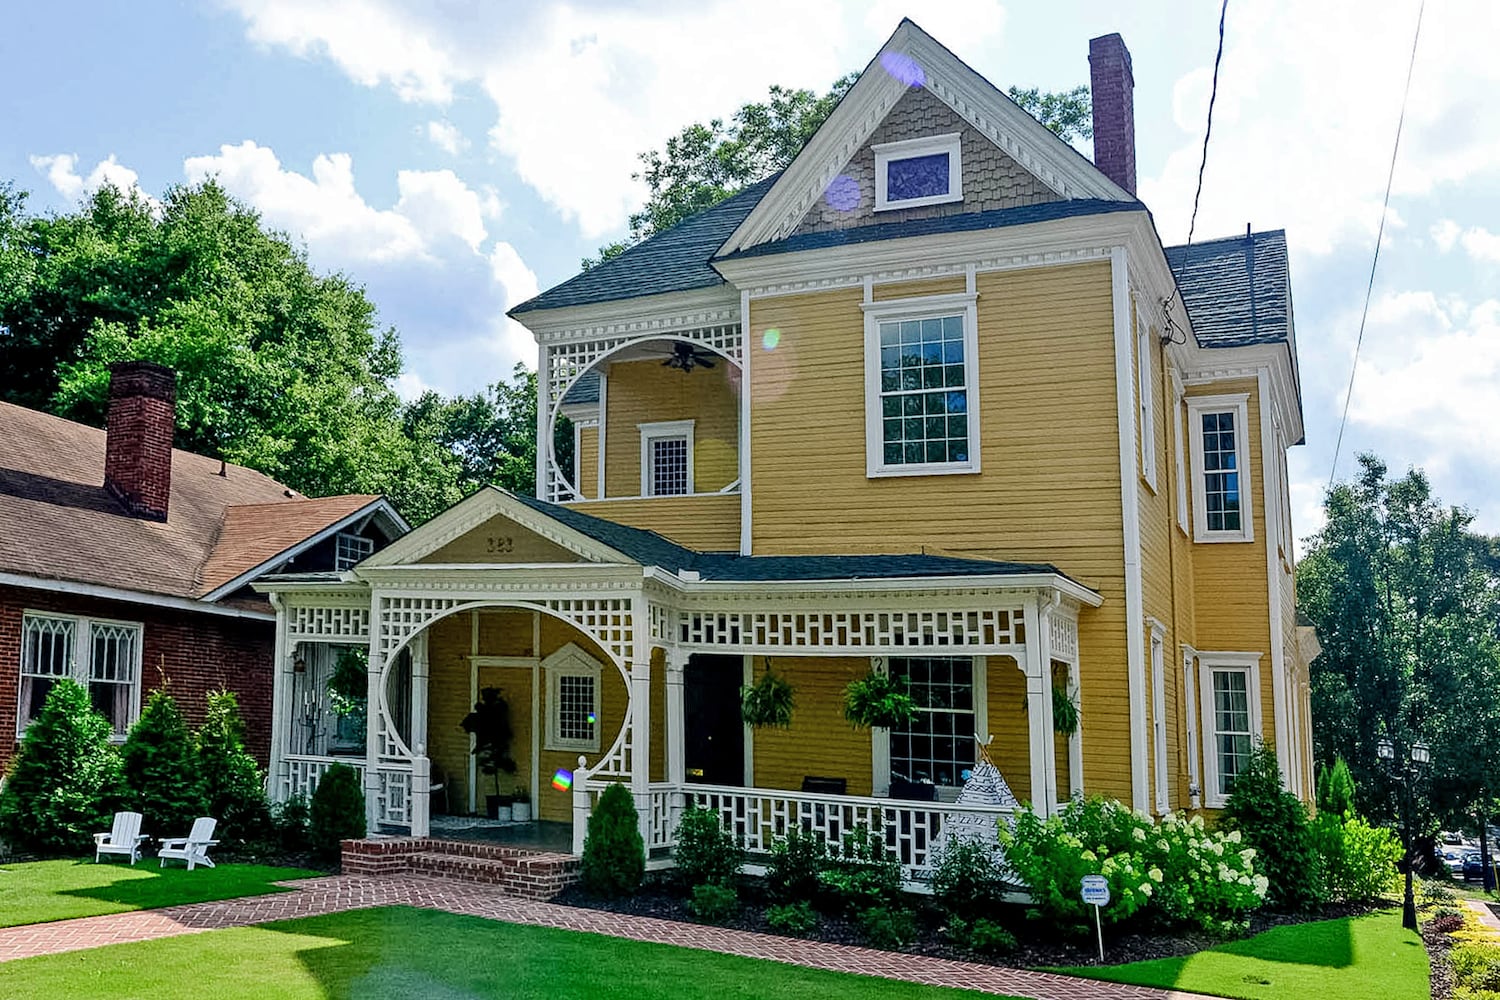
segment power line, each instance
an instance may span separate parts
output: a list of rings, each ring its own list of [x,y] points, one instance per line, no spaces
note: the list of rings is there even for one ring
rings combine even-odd
[[[1402,132],[1425,6],[1425,0],[1420,1],[1398,123],[1390,161],[1382,208],[1357,338],[1333,459],[1331,464],[1328,488],[1332,488],[1336,474],[1357,368],[1357,363],[1362,345],[1378,262]]]
[[[1224,49],[1225,28],[1228,0],[1223,0],[1218,27],[1218,45],[1213,69],[1211,91],[1207,114],[1207,121],[1199,168],[1187,243],[1190,247],[1193,239],[1202,190],[1210,137],[1212,132],[1213,112],[1216,100],[1220,66]]]

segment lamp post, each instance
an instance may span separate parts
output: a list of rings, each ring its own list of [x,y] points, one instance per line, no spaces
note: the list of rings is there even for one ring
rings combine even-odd
[[[1425,742],[1417,741],[1410,746],[1409,753],[1401,755],[1399,763],[1395,745],[1391,739],[1383,736],[1377,743],[1377,756],[1388,773],[1401,782],[1402,793],[1401,806],[1402,837],[1405,874],[1405,892],[1403,908],[1403,927],[1414,931],[1418,929],[1414,897],[1411,819],[1412,800],[1417,779],[1430,761],[1430,749]]]

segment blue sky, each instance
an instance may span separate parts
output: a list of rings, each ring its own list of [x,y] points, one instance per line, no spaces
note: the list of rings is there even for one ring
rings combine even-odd
[[[620,234],[643,192],[630,177],[636,152],[656,146],[685,122],[726,114],[775,83],[816,88],[866,63],[902,16],[909,15],[996,84],[1062,89],[1088,82],[1087,38],[1119,30],[1133,52],[1140,192],[1169,243],[1185,239],[1215,41],[1216,3],[825,3],[806,0],[412,4],[389,0],[139,0],[131,4],[62,1],[10,10],[0,44],[0,174],[30,191],[36,208],[61,210],[105,179],[158,195],[169,185],[212,175],[305,245],[315,266],[359,280],[404,340],[409,366],[401,390],[472,391],[536,356],[529,335],[502,316],[506,307],[574,274],[579,258]],[[1285,227],[1290,242],[1308,441],[1291,456],[1294,518],[1300,536],[1316,529],[1344,396],[1416,11],[1416,0],[1301,2],[1233,2],[1198,237]],[[1425,466],[1445,500],[1473,507],[1486,530],[1500,525],[1500,239],[1500,63],[1490,51],[1500,13],[1486,0],[1429,4],[1380,267],[1338,473],[1348,475],[1355,451],[1376,450],[1395,468]]]

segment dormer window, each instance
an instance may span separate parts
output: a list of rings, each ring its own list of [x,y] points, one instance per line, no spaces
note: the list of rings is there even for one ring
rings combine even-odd
[[[955,132],[909,140],[874,145],[876,199],[876,211],[962,201],[960,133]]]
[[[372,554],[374,550],[374,540],[348,532],[339,532],[335,539],[335,571],[343,571],[351,568]]]

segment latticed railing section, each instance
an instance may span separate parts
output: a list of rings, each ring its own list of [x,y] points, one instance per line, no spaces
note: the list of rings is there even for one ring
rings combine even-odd
[[[280,801],[288,801],[295,797],[310,799],[322,778],[333,764],[343,764],[355,770],[363,787],[367,762],[361,758],[300,755],[288,755],[285,759],[285,774],[282,779]],[[378,769],[380,787],[376,797],[378,822],[395,826],[409,826],[411,822],[412,766],[409,761],[382,761]]]
[[[867,652],[906,648],[951,649],[1013,647],[1026,643],[1022,609],[1016,607],[956,610],[858,610],[818,612],[777,610],[735,611],[676,611],[676,640],[685,646],[726,647],[748,652],[803,649],[824,652]]]
[[[925,882],[944,841],[944,829],[961,821],[966,832],[980,826],[1010,821],[1012,810],[996,807],[977,807],[865,797],[821,795],[777,790],[689,784],[682,789],[689,802],[717,813],[722,824],[752,856],[769,853],[774,842],[794,827],[820,837],[832,852],[842,847],[845,836],[862,828],[883,839],[887,849],[901,862],[907,882]],[[653,787],[653,824],[656,817],[655,792]]]

